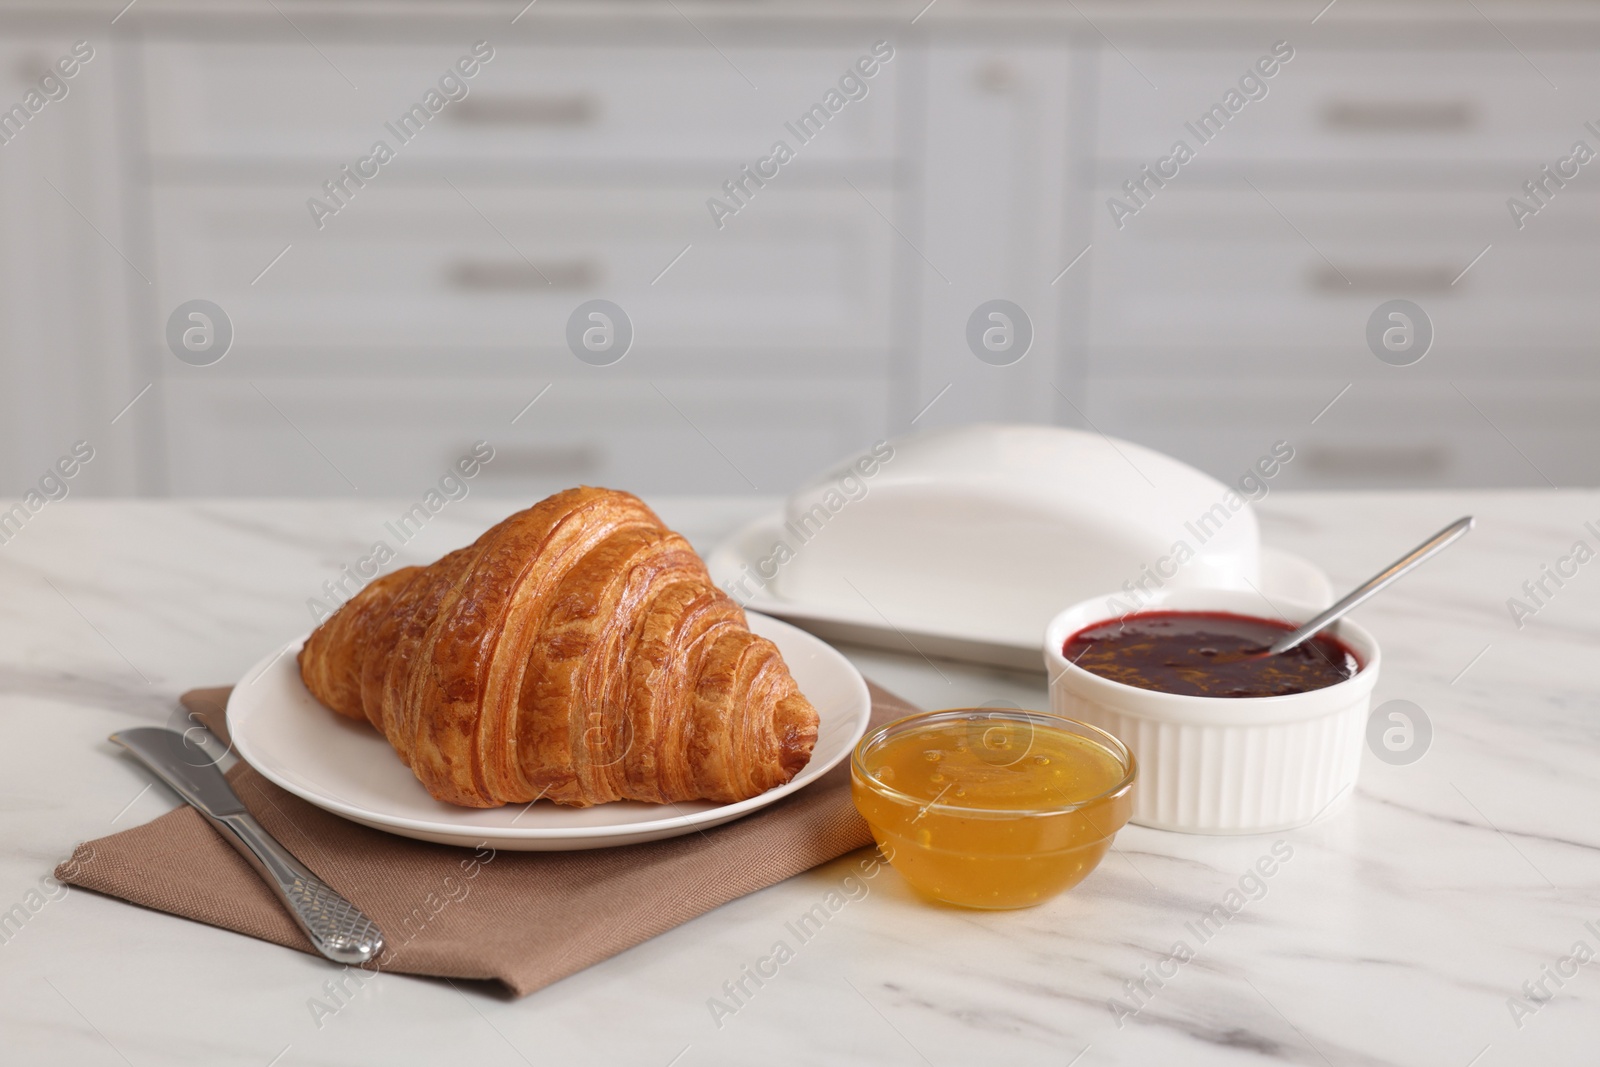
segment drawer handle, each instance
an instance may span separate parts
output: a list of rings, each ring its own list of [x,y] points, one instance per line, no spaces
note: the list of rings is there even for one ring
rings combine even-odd
[[[1469,101],[1370,101],[1336,100],[1325,104],[1322,110],[1323,125],[1330,130],[1353,133],[1404,133],[1419,132],[1460,133],[1477,126],[1478,109]]]
[[[520,260],[461,260],[450,264],[445,271],[448,283],[455,289],[481,293],[594,289],[598,286],[602,273],[597,263],[585,260],[548,262],[533,264]]]
[[[546,96],[505,96],[473,97],[459,102],[448,111],[455,121],[471,125],[569,127],[592,125],[600,114],[599,100],[590,95],[550,95]]]
[[[1335,478],[1427,479],[1440,477],[1449,471],[1451,464],[1449,449],[1440,445],[1397,445],[1393,446],[1329,445],[1311,445],[1305,451],[1305,463],[1309,471],[1316,475]]]
[[[605,457],[600,448],[590,445],[554,446],[502,446],[497,448],[494,463],[483,468],[483,476],[495,478],[580,478],[591,477],[599,473],[604,464]]]
[[[1309,276],[1311,288],[1318,293],[1402,295],[1437,294],[1453,292],[1452,283],[1459,274],[1457,269],[1447,266],[1346,266],[1342,274],[1324,262],[1313,266]]]
[[[12,70],[16,81],[28,85],[34,83],[43,72],[53,72],[52,60],[43,51],[19,54],[13,60]]]

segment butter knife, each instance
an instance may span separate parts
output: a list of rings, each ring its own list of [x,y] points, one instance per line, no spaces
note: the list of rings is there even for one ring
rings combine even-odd
[[[363,964],[378,955],[384,943],[381,931],[366,915],[316,876],[281,845],[249,813],[214,762],[196,758],[202,751],[178,731],[153,726],[122,730],[110,736],[195,809],[248,861],[268,884],[320,954],[341,964]]]

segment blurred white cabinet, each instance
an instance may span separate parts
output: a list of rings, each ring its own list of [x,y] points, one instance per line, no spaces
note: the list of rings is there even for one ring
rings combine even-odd
[[[926,56],[926,98],[922,109],[921,247],[902,254],[901,263],[921,295],[914,324],[918,357],[903,416],[921,428],[983,420],[1052,422],[1070,385],[1070,358],[1063,339],[1061,290],[1051,284],[1078,250],[1069,250],[1067,221],[1075,206],[1064,193],[1069,157],[1070,87],[1079,59],[1064,43],[1045,45],[1012,42],[980,46],[934,41]],[[975,354],[968,335],[969,322],[983,304],[1002,299],[1018,307],[1026,319],[1009,326],[1032,333],[1027,354],[996,352],[986,362]],[[979,315],[983,329],[1007,329],[1008,323]]]
[[[890,340],[888,261],[894,236],[851,189],[775,189],[722,232],[694,233],[705,191],[692,186],[590,187],[524,184],[506,188],[463,177],[457,181],[376,182],[320,232],[297,226],[302,189],[255,186],[159,189],[154,200],[161,299],[173,305],[202,292],[243,323],[237,353],[257,362],[338,365],[373,372],[459,372],[475,361],[505,353],[581,369],[565,342],[566,319],[579,302],[610,297],[627,311],[635,328],[634,350],[616,368],[623,375],[655,359],[654,372],[728,370],[794,372],[793,360],[808,350],[837,353],[841,367],[880,359]],[[863,182],[887,210],[894,194]],[[257,280],[257,275],[287,246],[283,260]]]
[[[598,372],[593,376],[542,382],[495,376],[423,380],[372,375],[240,381],[189,376],[169,383],[167,442],[174,482],[193,494],[235,494],[241,484],[268,495],[422,494],[480,439],[496,450],[477,483],[483,490],[535,499],[575,484],[606,484],[665,493],[776,493],[812,474],[818,455],[847,455],[887,401],[881,386],[823,378],[772,379],[763,391],[738,382],[610,379]]]
[[[1311,171],[1351,167],[1382,174],[1376,164],[1400,164],[1388,172],[1391,180],[1418,164],[1501,168],[1536,161],[1571,144],[1589,116],[1582,101],[1600,79],[1587,52],[1518,52],[1496,37],[1493,46],[1455,44],[1441,31],[1434,42],[1385,43],[1386,32],[1374,25],[1364,36],[1372,45],[1327,44],[1266,23],[1241,27],[1213,47],[1130,48],[1127,61],[1103,53],[1098,95],[1099,158],[1120,166],[1149,162],[1166,153],[1178,136],[1196,142],[1182,125],[1199,122],[1281,38],[1292,38],[1293,57],[1249,90],[1253,96],[1199,152],[1198,163],[1213,169],[1224,164],[1294,164]],[[1562,89],[1556,90],[1540,71],[1557,75]]]
[[[1506,200],[1581,139],[1600,150],[1580,101],[1596,77],[1592,52],[1581,48],[1510,48],[1445,33],[1399,46],[1309,45],[1301,35],[1293,59],[1254,89],[1266,92],[1198,135],[1195,128],[1278,36],[1263,26],[1205,48],[1174,42],[1097,56],[1095,178],[1082,206],[1091,218],[1095,251],[1077,282],[1085,292],[1086,415],[1099,429],[1160,448],[1226,479],[1235,477],[1280,439],[1298,449],[1279,484],[1303,488],[1397,486],[1593,484],[1600,480],[1600,433],[1583,413],[1600,391],[1595,345],[1600,309],[1590,293],[1600,265],[1600,184],[1565,182],[1546,213],[1518,229]],[[1367,321],[1380,305],[1394,298],[1414,301],[1433,324],[1432,347],[1420,363],[1388,366],[1367,347]],[[1158,186],[1140,172],[1171,152],[1181,139],[1195,156]],[[1569,91],[1557,93],[1545,74],[1556,74]],[[1114,215],[1113,202],[1137,210]]]
[[[497,41],[471,78],[455,78],[454,96],[400,152],[434,161],[476,160],[541,166],[581,163],[650,168],[763,155],[787,122],[816,103],[873,40],[833,32],[834,44],[788,47],[777,33],[771,45],[738,49],[739,66],[760,82],[754,89],[696,38],[678,47],[640,43],[619,24],[615,42],[539,47]],[[329,45],[334,66],[298,38],[153,41],[146,47],[150,153],[158,159],[212,160],[221,163],[354,157],[384,133],[383,124],[396,121],[470,51],[468,42],[380,41],[392,33],[375,23],[367,41]],[[893,159],[899,72],[892,60],[867,81],[867,103],[804,148],[807,158],[830,160]]]
[[[141,260],[125,226],[126,173],[113,106],[118,74],[114,54],[103,43],[70,79],[55,78],[48,101],[38,84],[79,38],[64,27],[55,33],[42,29],[7,31],[0,46],[0,327],[0,494],[22,496],[79,439],[91,443],[95,457],[69,483],[72,492],[102,493],[138,489],[137,468],[149,444],[135,415],[112,421],[145,384],[131,355],[129,298],[145,298],[152,266]],[[29,109],[29,93],[35,103],[46,100],[36,112]]]
[[[1092,26],[1068,5],[950,3],[890,28],[855,10],[706,4],[612,17],[553,1],[493,34],[494,56],[468,80],[440,85],[475,37],[449,5],[425,1],[385,15],[297,6],[294,26],[266,9],[129,10],[71,86],[0,150],[0,493],[17,495],[78,438],[96,445],[84,491],[196,494],[415,494],[476,439],[496,444],[490,483],[528,495],[587,480],[658,492],[779,491],[877,437],[978,419],[1064,422],[1142,441],[1231,479],[1280,439],[1298,450],[1279,484],[1301,487],[1600,483],[1597,362],[1600,180],[1586,169],[1520,230],[1504,202],[1583,137],[1598,81],[1594,19],[1550,6],[1507,34],[1426,4],[1347,13],[1293,39],[1296,56],[1122,226],[1107,208],[1285,34],[1276,17],[1089,4]],[[0,107],[10,106],[79,35],[73,15],[0,13]],[[1421,303],[1436,329],[1432,352],[1414,367],[1385,366],[1365,347],[1366,318],[1398,296]],[[588,366],[566,348],[567,318],[591,298],[617,302],[633,323],[633,348],[614,366]],[[167,350],[167,317],[197,297],[220,305],[233,323],[234,347],[214,366],[188,366]],[[974,311],[993,299],[1020,307],[1032,340],[1022,359],[978,359],[968,337]],[[435,89],[456,95],[401,144],[392,125]],[[344,176],[382,138],[395,156],[359,185]],[[307,204],[333,181],[347,203],[318,225]],[[759,183],[747,176],[782,141],[793,157]],[[895,53],[862,78],[854,65],[887,36]],[[739,210],[716,221],[712,198]]]
[[[487,477],[506,491],[542,493],[582,480],[660,492],[784,491],[814,470],[887,434],[894,323],[897,112],[903,59],[840,83],[873,41],[834,33],[801,45],[756,44],[725,65],[696,38],[678,46],[623,38],[615,43],[556,48],[499,43],[466,90],[402,144],[395,122],[463,49],[402,40],[331,47],[325,60],[297,39],[150,42],[146,72],[149,191],[162,308],[201,296],[225,308],[238,336],[225,362],[197,369],[166,360],[168,486],[173,492],[411,493],[477,437],[506,446]],[[589,367],[567,347],[568,317],[590,299],[612,300],[628,315],[634,342],[620,363]],[[339,173],[381,138],[396,157],[359,185]],[[346,204],[315,226],[306,202],[332,179]],[[511,416],[548,385],[551,392],[513,426]],[[713,198],[737,211],[718,220],[707,204]],[[765,164],[782,140],[794,158]]]

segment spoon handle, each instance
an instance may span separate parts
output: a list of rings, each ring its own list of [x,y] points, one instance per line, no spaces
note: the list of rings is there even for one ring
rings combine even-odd
[[[1277,654],[1294,648],[1396,580],[1439,552],[1472,529],[1475,519],[1467,515],[1448,526],[1357,588],[1313,619],[1273,643],[1268,650],[1268,654]]]

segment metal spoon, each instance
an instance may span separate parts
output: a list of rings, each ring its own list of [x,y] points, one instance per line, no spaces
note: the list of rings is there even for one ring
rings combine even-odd
[[[1474,527],[1474,517],[1466,516],[1453,523],[1411,551],[1308,622],[1274,642],[1262,655],[1274,655],[1293,649],[1393,582],[1442,550]]]

